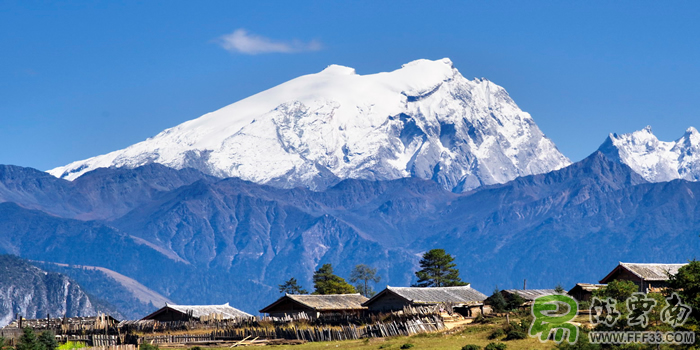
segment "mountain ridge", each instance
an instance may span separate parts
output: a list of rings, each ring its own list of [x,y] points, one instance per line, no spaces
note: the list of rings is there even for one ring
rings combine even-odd
[[[98,312],[108,312],[117,317],[122,317],[116,310],[102,304],[99,300],[95,300],[90,296],[74,281],[59,273],[53,272],[47,272],[18,257],[10,255],[0,255],[0,328],[12,322],[18,314],[25,318],[43,318],[49,314],[55,317],[96,316]]]
[[[300,187],[322,190],[344,179],[390,180],[403,177],[416,177],[435,180],[448,190],[459,192],[490,184],[507,182],[519,176],[546,172],[566,166],[571,163],[539,129],[530,115],[520,110],[503,88],[485,79],[466,80],[448,59],[434,60],[416,60],[395,71],[368,75],[358,75],[349,67],[330,66],[319,73],[302,76],[162,132],[152,138],[124,149],[49,170],[55,176],[72,180],[89,171],[103,167],[136,167],[150,163],[160,163],[178,170],[189,167],[217,177],[237,177],[260,184],[269,184],[284,188]]]
[[[276,286],[293,276],[308,287],[315,268],[329,262],[341,276],[347,276],[354,264],[365,263],[377,268],[384,284],[410,285],[421,252],[434,248],[445,248],[456,258],[464,279],[480,290],[519,286],[525,277],[532,286],[550,287],[557,283],[593,282],[620,260],[647,262],[682,262],[700,248],[696,233],[700,226],[700,183],[681,180],[650,184],[628,166],[597,152],[583,160],[553,172],[517,178],[509,183],[487,186],[461,193],[450,192],[434,181],[416,178],[381,181],[347,179],[321,192],[302,188],[285,189],[237,179],[200,179],[149,198],[118,218],[95,221],[56,218],[9,203],[0,204],[0,235],[12,233],[9,249],[23,256],[70,264],[101,266],[131,277],[173,301],[183,303],[231,303],[251,313],[278,296]],[[55,250],[79,239],[87,249],[69,259]],[[176,172],[148,164],[145,169],[121,169],[125,172],[160,174],[162,181]],[[39,234],[38,246],[20,242],[29,234]],[[603,256],[593,256],[589,251],[605,251],[614,247],[623,247]],[[587,267],[583,270],[572,270],[562,261]],[[161,267],[156,270],[145,269],[143,265]],[[110,189],[95,185],[94,191]],[[96,193],[92,197],[106,198]],[[61,232],[70,233],[67,239]]]
[[[610,134],[598,149],[611,159],[626,164],[648,181],[653,182],[663,182],[678,179],[684,179],[690,181],[700,181],[700,133],[692,126],[687,129],[683,136],[672,142],[660,141],[652,132],[652,127],[648,126],[641,130],[626,134]]]

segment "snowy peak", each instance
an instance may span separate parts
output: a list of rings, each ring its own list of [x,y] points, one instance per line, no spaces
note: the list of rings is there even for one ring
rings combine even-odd
[[[49,171],[55,176],[72,180],[89,171],[102,167],[135,167],[150,163],[158,163],[178,169],[191,167],[215,176],[232,177],[289,188],[298,186],[321,189],[347,178],[386,180],[412,176],[434,180],[453,191],[464,191],[486,184],[504,183],[520,176],[548,172],[569,165],[569,161],[539,129],[530,115],[519,108],[503,88],[485,79],[465,80],[449,59],[411,61],[395,71],[360,76],[351,68],[332,64],[319,73],[302,76],[162,132],[154,137],[125,149],[70,164]]]
[[[691,181],[700,181],[700,133],[693,127],[689,127],[681,138],[673,142],[660,141],[652,132],[651,127],[647,125],[644,129],[627,134],[610,134],[599,150],[606,155],[629,166],[648,181],[653,182],[662,182],[677,179],[683,179]]]
[[[354,68],[348,67],[332,64],[318,74],[341,75],[356,75],[356,72]]]

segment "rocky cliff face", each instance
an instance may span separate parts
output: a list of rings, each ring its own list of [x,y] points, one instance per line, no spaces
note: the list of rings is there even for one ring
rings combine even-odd
[[[109,311],[99,304],[95,304],[80,286],[62,274],[44,271],[19,258],[8,255],[0,255],[0,327],[7,325],[19,315],[25,318],[42,318],[48,315],[52,317],[94,316],[99,311]]]

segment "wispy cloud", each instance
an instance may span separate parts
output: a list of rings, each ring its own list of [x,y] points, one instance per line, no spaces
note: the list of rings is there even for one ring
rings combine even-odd
[[[267,53],[292,53],[308,51],[319,51],[322,47],[320,42],[315,40],[304,42],[298,40],[286,41],[277,41],[261,36],[249,33],[244,29],[237,29],[232,33],[224,35],[217,39],[217,43],[225,49],[231,52],[253,55]]]

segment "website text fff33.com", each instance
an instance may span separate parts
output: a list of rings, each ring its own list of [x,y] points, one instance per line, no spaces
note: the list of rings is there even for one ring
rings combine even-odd
[[[619,332],[611,331],[593,331],[589,333],[589,342],[596,344],[625,344],[634,343],[657,344],[695,344],[695,332],[689,331],[670,332],[648,331],[623,331]]]

